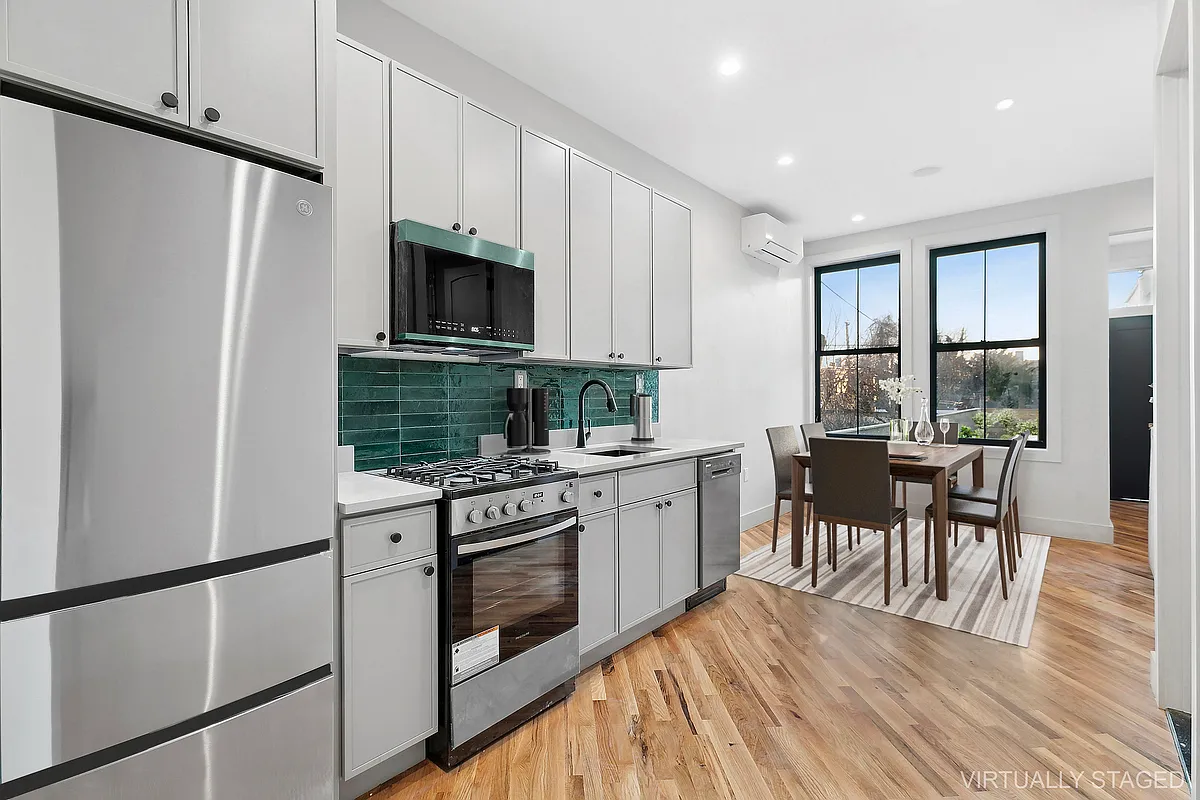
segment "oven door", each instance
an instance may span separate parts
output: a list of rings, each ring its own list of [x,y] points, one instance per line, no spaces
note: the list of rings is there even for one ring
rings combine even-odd
[[[573,510],[478,533],[451,538],[450,548],[448,672],[453,685],[531,649],[574,628],[578,623],[578,518]]]

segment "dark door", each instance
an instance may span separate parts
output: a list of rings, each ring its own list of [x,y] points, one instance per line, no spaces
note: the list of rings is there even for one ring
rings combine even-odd
[[[1152,315],[1114,318],[1110,320],[1110,491],[1111,499],[1148,500],[1150,468],[1150,425],[1152,421],[1151,387],[1153,380]]]

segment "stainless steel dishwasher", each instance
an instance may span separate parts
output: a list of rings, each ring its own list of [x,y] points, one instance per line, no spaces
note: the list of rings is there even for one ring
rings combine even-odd
[[[691,608],[725,590],[726,577],[740,569],[740,504],[741,456],[735,452],[700,459],[698,491],[699,513],[699,591],[688,600],[687,607]]]

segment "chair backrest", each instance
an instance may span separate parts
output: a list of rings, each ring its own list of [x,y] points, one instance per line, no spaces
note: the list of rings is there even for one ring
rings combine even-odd
[[[800,451],[795,429],[792,425],[783,426],[767,428],[766,433],[772,455],[775,476],[776,494],[790,489],[792,480],[792,455]]]
[[[812,461],[814,512],[818,517],[834,517],[845,520],[853,520],[883,528],[890,525],[892,517],[890,474],[888,442],[881,441],[815,437],[809,441]]]
[[[1014,474],[1024,440],[1024,433],[1010,440],[1001,471],[997,492],[997,514],[1001,516],[1006,513],[1011,502],[1014,479]]]
[[[811,440],[815,438],[826,438],[826,430],[822,422],[814,422],[800,425],[805,449],[811,452]]]
[[[1012,475],[1010,491],[1010,501],[1017,498],[1018,480],[1024,450],[1030,438],[1029,432],[1022,432],[1018,437],[1020,440],[1014,456],[1013,475]]]

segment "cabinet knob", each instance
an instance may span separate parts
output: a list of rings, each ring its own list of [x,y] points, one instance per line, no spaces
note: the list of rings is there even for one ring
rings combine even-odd
[[[669,507],[672,506],[672,502],[671,500],[667,500],[665,503],[665,505]]]
[[[428,565],[423,568],[423,572],[425,576],[431,576],[435,574],[435,569],[432,565]]]
[[[623,353],[618,353],[617,358],[619,359],[623,359],[625,358],[625,354]]]
[[[601,490],[595,490],[593,494],[597,498],[598,498],[602,497],[603,493]]]
[[[476,227],[471,227],[468,231],[469,235],[476,235],[478,231]]]
[[[221,117],[220,111],[212,107],[209,107],[204,110],[203,115],[206,120],[211,123],[215,123],[219,121]]]
[[[656,362],[660,362],[662,361],[662,357],[661,356],[657,356],[655,359]]]
[[[452,226],[452,230],[456,232],[460,231],[461,229],[461,225],[459,222],[455,222]]]
[[[402,534],[398,532],[394,532],[389,536],[391,543],[400,543],[402,540]]]
[[[164,92],[160,99],[163,106],[167,108],[174,109],[178,107],[178,98],[173,92]]]
[[[381,343],[385,342],[387,337],[385,332],[378,332],[375,337],[377,342]]]
[[[611,359],[616,357],[616,353],[614,352],[610,352],[607,356]]]
[[[578,527],[578,531],[582,533],[585,530],[585,526],[581,523]]]
[[[659,502],[660,503],[656,503],[656,508],[658,509],[662,509],[663,507],[663,503]]]

